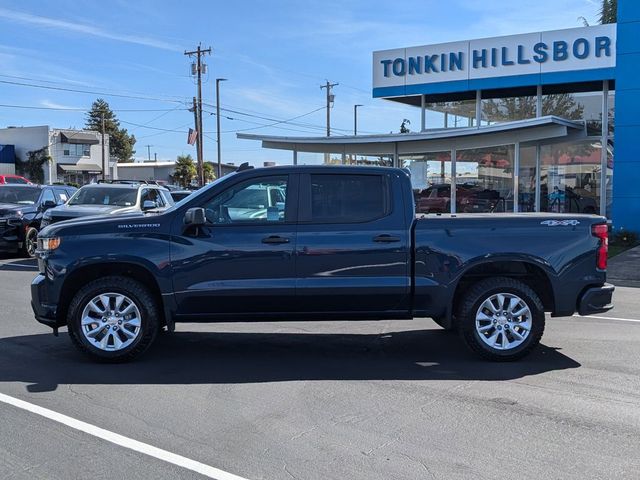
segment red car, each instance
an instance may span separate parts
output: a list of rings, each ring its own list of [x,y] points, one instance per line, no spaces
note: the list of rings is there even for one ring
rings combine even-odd
[[[0,184],[33,184],[29,180],[21,176],[9,174],[0,174]]]

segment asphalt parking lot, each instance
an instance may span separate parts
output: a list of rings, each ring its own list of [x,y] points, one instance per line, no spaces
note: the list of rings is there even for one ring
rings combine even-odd
[[[182,458],[210,468],[207,475],[222,480],[234,478],[224,472],[248,479],[539,479],[638,478],[640,459],[640,289],[619,288],[615,296],[616,308],[598,318],[569,317],[549,320],[541,348],[521,362],[506,364],[485,363],[470,355],[454,334],[446,333],[428,319],[410,321],[179,325],[175,334],[163,334],[147,354],[134,364],[96,365],[77,354],[64,331],[58,338],[34,320],[29,304],[29,284],[36,271],[31,260],[3,258],[0,267],[0,479],[141,478],[206,478]],[[113,442],[102,430],[94,435],[59,420],[3,401],[21,401],[99,428],[130,441]],[[163,450],[153,457],[131,446],[135,441]]]

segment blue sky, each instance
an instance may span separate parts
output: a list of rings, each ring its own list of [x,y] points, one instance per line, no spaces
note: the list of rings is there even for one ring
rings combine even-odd
[[[364,105],[359,111],[359,132],[384,133],[397,130],[404,117],[419,125],[419,110],[382,100],[373,100],[371,94],[371,55],[374,50],[582,26],[581,15],[591,24],[596,23],[598,0],[472,0],[380,2],[370,0],[307,2],[283,1],[123,1],[0,1],[0,81],[34,84],[50,88],[41,88],[0,83],[0,104],[53,108],[46,110],[0,107],[0,127],[42,125],[65,128],[84,126],[84,110],[98,97],[106,98],[125,127],[137,136],[136,159],[147,159],[147,144],[160,160],[173,160],[179,154],[191,153],[195,158],[195,148],[186,144],[186,132],[194,117],[185,107],[195,93],[195,84],[189,73],[190,60],[183,55],[185,49],[191,50],[199,43],[213,48],[213,55],[206,58],[209,70],[204,87],[204,103],[215,105],[215,77],[228,78],[221,86],[221,107],[245,114],[225,112],[221,119],[223,161],[260,163],[269,159],[281,163],[290,162],[291,153],[260,149],[259,143],[235,138],[235,131],[293,136],[324,136],[325,112],[319,109],[324,106],[324,92],[318,87],[327,79],[341,84],[334,89],[336,100],[331,122],[336,134],[352,132],[354,103]],[[205,160],[216,160],[215,116],[204,114]],[[310,113],[294,121],[305,126],[283,123],[269,127],[260,127],[274,122],[264,118],[283,120]],[[78,93],[59,89],[81,90],[94,93]],[[66,111],[54,108],[74,108]]]

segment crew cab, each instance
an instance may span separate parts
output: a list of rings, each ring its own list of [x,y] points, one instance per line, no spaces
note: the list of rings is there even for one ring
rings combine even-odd
[[[481,357],[493,360],[513,360],[528,354],[540,341],[545,325],[545,311],[556,317],[604,312],[612,308],[613,286],[606,283],[607,229],[605,218],[593,215],[532,214],[416,214],[409,173],[400,169],[376,167],[291,166],[260,169],[241,169],[212,183],[165,211],[60,222],[43,229],[38,239],[39,274],[31,284],[32,306],[37,320],[55,330],[66,325],[73,343],[92,358],[107,361],[131,360],[147,349],[161,328],[172,332],[176,322],[342,319],[347,320],[431,317],[444,328],[459,330],[462,340]]]

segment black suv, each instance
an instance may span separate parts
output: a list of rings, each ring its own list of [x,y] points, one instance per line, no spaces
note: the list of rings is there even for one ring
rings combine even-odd
[[[41,227],[41,222],[44,212],[51,208],[64,203],[75,193],[76,188],[64,185],[0,185],[0,251],[12,253],[20,252],[29,257],[33,257],[35,253],[37,234]]]

